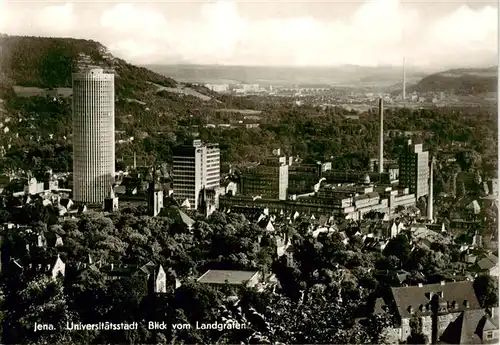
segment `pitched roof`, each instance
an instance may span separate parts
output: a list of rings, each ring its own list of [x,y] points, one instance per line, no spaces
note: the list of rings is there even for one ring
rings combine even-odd
[[[130,277],[134,275],[134,273],[138,272],[138,269],[136,265],[125,265],[121,266],[105,267],[101,270],[104,271],[108,276],[119,277]]]
[[[411,274],[403,270],[400,270],[396,272],[396,277],[400,284],[404,282],[408,277]]]
[[[195,221],[191,218],[184,212],[180,209],[174,206],[172,206],[164,210],[165,214],[177,221],[189,227],[194,225]]]
[[[477,262],[478,267],[482,270],[488,270],[494,267],[498,264],[498,258],[495,256],[491,254],[484,258],[483,258]]]
[[[212,284],[222,284],[241,285],[245,284],[253,277],[259,272],[257,271],[250,271],[228,270],[209,270],[203,274],[197,281],[201,283]]]
[[[482,340],[483,331],[499,329],[498,328],[489,317],[484,310],[481,309],[477,310],[465,310],[447,327],[440,338],[441,341],[453,344],[484,344],[486,339]]]
[[[385,311],[386,307],[386,304],[382,297],[381,299],[380,297],[375,300],[374,309],[373,313],[376,314],[381,314]]]
[[[263,229],[270,231],[274,231],[275,229],[273,223],[270,218],[266,218],[268,217],[265,218],[258,222],[258,225]]]
[[[466,210],[467,209],[471,211],[475,214],[478,214],[481,210],[481,208],[477,200],[474,200],[466,206]]]
[[[179,210],[179,215],[183,223],[188,226],[191,226],[196,222],[192,219],[186,214],[183,211]]]
[[[68,208],[68,207],[72,201],[71,199],[67,198],[62,198],[60,201],[60,205],[66,208]]]
[[[320,215],[319,220],[318,218],[318,223],[321,225],[325,225],[327,224],[329,220],[327,216],[323,215]]]
[[[369,194],[361,194],[363,195],[359,195],[355,197],[354,198],[354,202],[360,201],[361,200],[365,200],[371,198],[367,195]]]
[[[442,284],[431,284],[419,286],[397,287],[392,287],[391,291],[399,313],[402,318],[410,318],[412,315],[409,310],[411,306],[416,314],[425,314],[429,313],[432,295],[442,292],[444,296],[440,299],[450,303],[456,302],[457,307],[456,312],[468,309],[473,310],[481,308],[473,288],[472,282],[468,281],[462,281],[458,282],[450,282]],[[469,303],[469,308],[465,308],[465,301]]]
[[[487,256],[488,260],[489,260],[496,264],[498,263],[498,257],[492,254],[488,254]]]

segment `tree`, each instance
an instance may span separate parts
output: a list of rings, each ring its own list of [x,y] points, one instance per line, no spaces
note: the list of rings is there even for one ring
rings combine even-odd
[[[189,321],[193,323],[197,321],[202,322],[213,322],[217,319],[215,310],[220,305],[222,298],[221,292],[203,284],[193,283],[185,283],[176,292],[172,304],[175,309],[182,309],[184,314]]]
[[[464,197],[467,195],[467,190],[465,186],[465,182],[463,181],[462,180],[459,184],[459,188],[457,192],[457,196]]]
[[[449,262],[449,255],[436,251],[419,248],[413,250],[410,256],[410,259],[407,264],[406,267],[411,270],[417,270],[428,276],[443,272]]]
[[[66,330],[66,325],[78,321],[74,312],[69,310],[61,281],[54,281],[50,276],[40,276],[29,282],[25,288],[19,292],[19,312],[21,316],[18,321],[21,328],[22,339],[21,343],[38,344],[56,344],[79,343],[87,343],[92,339],[91,332],[84,331],[83,333]],[[43,320],[43,324],[49,324],[53,326],[53,330],[42,332],[33,330],[35,323],[39,323]]]
[[[366,326],[358,324],[354,321],[355,316],[353,312],[359,307],[359,300],[348,298],[348,295],[338,300],[338,289],[313,289],[304,293],[304,297],[299,302],[295,302],[290,299],[276,296],[272,300],[263,315],[269,329],[263,333],[271,342],[290,343],[328,343],[332,344],[349,343],[370,343],[373,338],[368,328],[373,325]],[[374,318],[374,323],[378,325],[386,323]]]
[[[479,186],[482,182],[482,178],[478,170],[477,172],[476,170],[474,178],[474,184],[475,182],[476,186]]]
[[[294,300],[300,299],[300,292],[303,288],[305,284],[302,280],[302,273],[298,266],[297,262],[294,260],[288,260],[286,256],[284,255],[274,262],[273,267],[273,271],[276,275],[281,285],[284,294]]]
[[[422,326],[419,320],[416,316],[413,316],[411,320],[410,321],[411,334],[410,335],[407,339],[407,344],[416,344],[420,345],[429,343],[427,338],[423,333],[422,330]]]
[[[86,269],[73,279],[69,277],[67,279],[67,295],[70,301],[71,308],[79,314],[83,322],[91,323],[97,321],[104,321],[112,307],[107,289],[105,278],[104,274],[100,271],[89,268]]]
[[[388,344],[392,343],[393,336],[393,332],[389,331],[394,328],[394,321],[393,316],[386,312],[382,312],[384,313],[376,315],[371,315],[365,320],[363,324],[370,339],[370,343],[375,344]]]
[[[0,224],[1,224],[5,223],[9,221],[11,217],[10,213],[8,211],[0,209]]]
[[[143,341],[149,338],[150,334],[145,328],[146,327],[142,321],[148,318],[149,314],[150,305],[146,305],[144,302],[147,295],[147,277],[141,274],[137,274],[130,277],[115,280],[109,284],[107,296],[108,294],[110,308],[107,317],[110,320],[114,320],[117,322],[140,322],[138,329],[121,332],[110,331],[105,333],[104,339],[110,340],[114,343],[124,343],[122,342],[134,343]],[[126,309],[127,313],[122,312]]]
[[[390,328],[387,328],[383,329],[379,337],[378,344],[381,345],[395,345],[399,344],[399,335],[396,329]]]
[[[409,242],[408,237],[404,234],[400,234],[390,240],[384,250],[384,255],[388,257],[392,255],[399,259],[404,265],[408,261],[410,254],[411,250],[411,246]]]
[[[372,210],[365,214],[364,219],[373,219],[371,220],[383,219],[385,215],[385,213],[381,212],[374,211]]]
[[[462,170],[467,171],[481,164],[481,160],[482,158],[480,154],[473,150],[469,150],[471,151],[462,151],[457,154],[456,159]]]
[[[411,333],[409,337],[407,339],[407,344],[412,344],[421,345],[426,344],[428,343],[425,335],[421,333]]]
[[[398,205],[395,210],[395,213],[398,213],[396,214],[400,213],[405,210],[405,207],[401,205]]]
[[[474,290],[482,308],[489,308],[493,307],[498,306],[498,281],[494,278],[488,275],[481,275],[476,277],[473,283]]]

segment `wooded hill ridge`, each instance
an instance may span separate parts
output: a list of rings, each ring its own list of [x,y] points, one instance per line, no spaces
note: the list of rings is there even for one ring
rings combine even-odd
[[[173,79],[154,72],[142,67],[138,67],[112,55],[105,46],[98,42],[91,40],[68,38],[0,35],[0,85],[4,91],[13,86],[51,88],[71,87],[72,73],[83,55],[88,63],[115,70],[117,97],[130,97],[149,90],[154,90],[152,83],[165,87],[178,87],[182,85]],[[203,88],[197,88],[199,92],[213,96],[209,89]]]
[[[496,65],[495,67],[483,68],[452,69],[432,74],[425,77],[414,87],[414,91],[421,92],[453,91],[459,94],[476,94],[488,92],[496,92],[498,76]]]

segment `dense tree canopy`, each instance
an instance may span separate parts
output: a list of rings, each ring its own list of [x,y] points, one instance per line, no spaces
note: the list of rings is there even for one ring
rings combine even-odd
[[[333,342],[372,343],[391,336],[385,331],[393,322],[389,315],[372,316],[360,324],[355,320],[367,301],[379,293],[379,281],[371,272],[382,258],[373,253],[363,253],[354,245],[345,245],[338,233],[322,234],[316,238],[304,232],[307,226],[285,226],[282,231],[290,236],[295,250],[294,259],[287,256],[277,257],[275,238],[241,215],[216,213],[205,219],[199,219],[191,233],[168,217],[151,218],[123,212],[108,217],[91,213],[77,219],[70,219],[48,226],[39,220],[30,223],[28,228],[3,230],[4,250],[16,254],[16,259],[24,267],[30,262],[52,262],[58,254],[67,266],[64,281],[50,279],[45,272],[36,270],[23,273],[21,281],[15,265],[4,272],[4,339],[8,342],[94,343],[105,342],[148,342],[168,339],[188,343],[230,343],[259,336],[270,341],[297,343]],[[280,283],[277,288],[258,293],[251,288],[224,291],[194,282],[190,279],[210,269],[252,269],[276,274]],[[125,279],[109,280],[105,271],[90,268],[91,262],[97,267],[111,263],[142,265],[150,261],[163,265],[170,277],[180,279],[183,283],[173,294],[151,296],[143,277],[135,276]],[[246,321],[248,328],[237,331],[209,331],[180,329],[157,331],[148,330],[144,320],[167,321],[171,323],[221,322],[228,317],[223,310],[228,292],[240,294],[241,311],[234,311],[232,316]],[[102,321],[139,322],[139,330],[123,332],[99,331],[77,332],[65,332],[63,326],[57,333],[29,332],[24,328],[39,318],[58,324],[69,322],[92,323]],[[45,250],[32,244],[38,233],[44,233],[47,238],[53,238],[56,234],[64,239],[64,246],[56,248],[49,245]]]
[[[487,275],[479,275],[474,281],[473,286],[481,306],[484,308],[490,308],[498,305],[498,280],[494,277]]]

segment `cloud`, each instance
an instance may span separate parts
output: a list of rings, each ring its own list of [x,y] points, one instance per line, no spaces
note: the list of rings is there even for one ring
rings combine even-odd
[[[33,25],[34,29],[39,29],[44,31],[42,32],[53,33],[59,35],[67,35],[72,33],[74,24],[76,19],[73,13],[73,4],[69,3],[61,5],[57,5],[44,7],[40,12],[35,18]]]
[[[458,63],[462,65],[473,65],[479,61],[494,61],[497,53],[497,9],[488,5],[476,10],[466,6],[456,7],[434,19],[429,19],[429,6],[425,14],[421,9],[403,4],[397,0],[376,0],[362,4],[349,15],[326,20],[306,12],[291,18],[257,15],[250,16],[242,11],[239,3],[228,1],[202,2],[196,9],[192,3],[178,6],[190,6],[191,16],[179,16],[169,13],[168,9],[140,4],[115,4],[86,15],[75,9],[76,5],[67,4],[44,7],[40,10],[22,8],[0,3],[0,30],[10,33],[27,34],[40,33],[60,36],[73,35],[97,40],[108,46],[113,53],[134,63],[159,63],[176,61],[203,64],[283,65],[326,65],[349,64],[369,65],[386,64],[401,64],[404,55],[408,64],[445,66]],[[288,3],[284,2],[279,5],[286,8]],[[259,4],[252,4],[258,10]],[[83,6],[98,6],[77,4]]]
[[[166,26],[166,19],[159,13],[138,8],[132,4],[123,3],[125,4],[119,4],[110,9],[104,11],[101,16],[100,19],[101,26],[106,30],[115,34],[130,35],[139,35],[151,38],[156,38],[163,34],[162,30],[164,30]]]
[[[156,46],[149,44],[137,44],[132,38],[127,40],[121,40],[116,43],[112,43],[106,47],[110,50],[110,51],[119,56],[122,56],[126,55],[129,60],[134,60],[143,56],[153,56],[156,52]]]
[[[6,16],[5,11],[6,13],[5,6],[5,2],[4,0],[0,0],[0,28],[2,28],[5,26],[6,20]]]
[[[62,36],[72,36],[78,19],[74,13],[74,5],[70,3],[65,3],[58,5],[51,5],[40,8],[36,5],[28,7],[26,3],[10,3],[5,0],[0,0],[0,32],[11,34],[34,35],[41,36],[45,35]]]
[[[481,43],[490,42],[495,39],[498,26],[498,18],[497,11],[491,7],[486,7],[479,11],[474,11],[466,6],[461,6],[457,11],[446,17],[441,20],[433,26],[430,32],[434,40],[448,47],[459,47],[464,45],[464,43],[477,43],[481,47]],[[496,50],[496,44],[490,45],[490,47]],[[488,46],[486,45],[481,48],[487,48]]]

